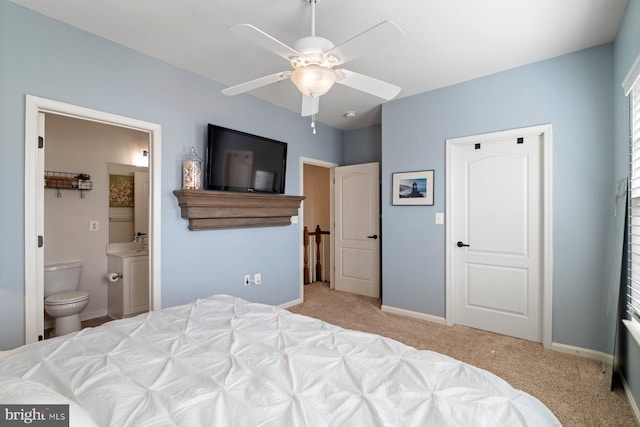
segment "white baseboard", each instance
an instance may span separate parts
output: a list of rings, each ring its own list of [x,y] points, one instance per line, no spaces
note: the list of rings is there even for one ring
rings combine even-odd
[[[640,424],[640,409],[631,392],[624,377],[624,376],[621,375],[620,377],[622,381],[625,392],[632,411],[637,422],[639,426]]]
[[[593,350],[557,343],[552,343],[551,350],[560,352],[603,362],[609,365],[613,365],[613,355]],[[388,313],[408,317],[414,318],[444,325],[446,324],[446,319],[442,317],[430,315],[418,312],[382,305],[381,310]]]
[[[303,302],[303,298],[298,298],[298,299],[288,302],[281,304],[278,307],[285,309],[302,303]]]
[[[412,311],[383,305],[381,307],[381,311],[393,314],[417,319],[431,322],[444,325],[446,322],[445,318],[440,317]]]
[[[568,345],[556,343],[552,343],[551,350],[563,353],[577,356],[599,361],[603,362],[609,365],[613,365],[613,355],[602,352]]]

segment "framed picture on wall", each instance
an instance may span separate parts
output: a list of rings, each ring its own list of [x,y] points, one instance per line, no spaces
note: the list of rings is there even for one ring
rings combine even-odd
[[[392,174],[392,205],[408,205],[412,206],[419,205],[434,205],[433,183],[434,177],[434,170],[424,170],[426,171],[402,172]]]

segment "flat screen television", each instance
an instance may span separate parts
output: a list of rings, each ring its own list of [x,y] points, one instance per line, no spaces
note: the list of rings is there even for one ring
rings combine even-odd
[[[208,138],[205,165],[205,187],[209,190],[241,192],[254,192],[284,194],[287,150],[287,143],[274,140],[226,128],[208,123]]]

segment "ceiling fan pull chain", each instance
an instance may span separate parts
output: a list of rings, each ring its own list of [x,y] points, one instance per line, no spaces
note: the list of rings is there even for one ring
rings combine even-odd
[[[312,109],[313,113],[311,115],[311,126],[313,135],[317,134],[316,133],[315,120],[317,108],[318,98],[319,98],[317,94],[313,93],[311,94],[312,102]],[[311,0],[312,2],[315,0]]]

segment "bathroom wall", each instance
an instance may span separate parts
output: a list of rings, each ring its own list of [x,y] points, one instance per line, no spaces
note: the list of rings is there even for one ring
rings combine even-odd
[[[80,289],[90,292],[90,303],[81,315],[82,320],[107,315],[107,264],[106,247],[109,237],[109,163],[134,164],[139,162],[143,150],[148,150],[148,133],[51,114],[47,114],[45,122],[45,170],[90,174],[94,189],[84,192],[84,199],[78,190],[60,190],[61,197],[57,198],[57,189],[45,189],[45,235],[44,258],[45,264],[73,261],[80,261],[84,264]],[[90,231],[90,221],[98,221],[98,231]]]

